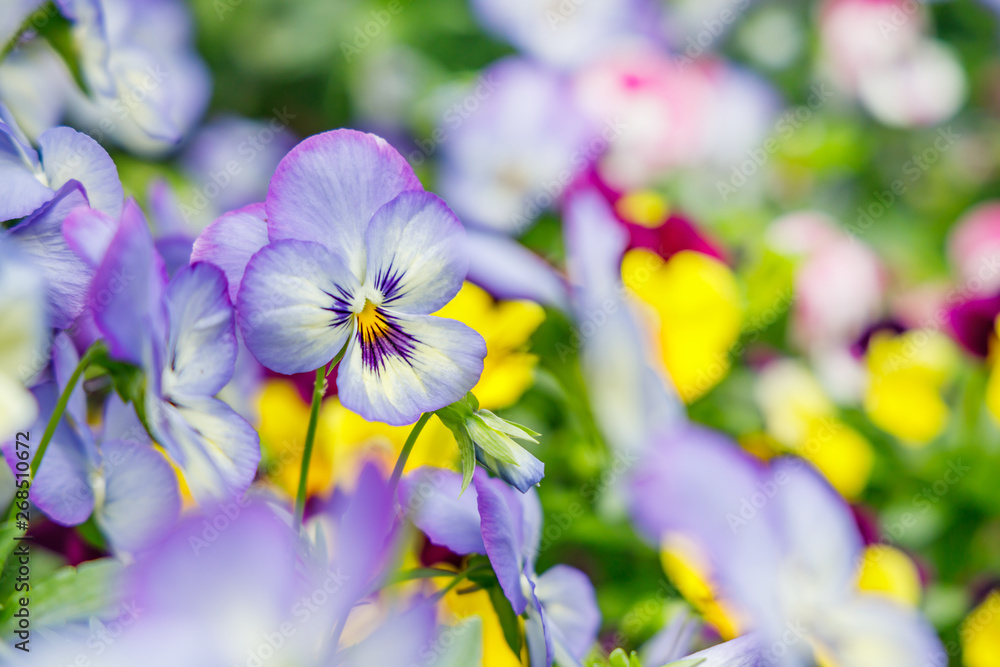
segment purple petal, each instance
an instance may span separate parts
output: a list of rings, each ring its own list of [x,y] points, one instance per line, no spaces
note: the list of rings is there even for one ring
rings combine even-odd
[[[149,545],[165,531],[178,517],[181,505],[177,478],[172,468],[165,458],[148,444],[114,440],[102,443],[104,494],[104,503],[96,512],[97,523],[116,551],[135,552]]]
[[[238,322],[248,349],[261,364],[279,373],[290,374],[314,370],[330,362],[343,347],[352,327],[351,307],[360,287],[339,256],[317,243],[288,240],[270,244],[254,255],[247,266],[238,297]]]
[[[693,660],[703,660],[698,667],[771,667],[772,661],[770,657],[765,657],[759,645],[759,638],[754,634],[749,634],[736,639],[722,643],[689,656]]]
[[[565,653],[578,663],[584,658],[596,640],[601,621],[594,588],[589,579],[583,572],[569,566],[557,565],[547,571],[536,580],[535,593],[544,613],[551,635],[557,661],[564,665],[570,662],[560,658],[560,653]]]
[[[166,298],[169,320],[169,331],[167,355],[168,365],[164,370],[161,389],[166,394],[179,394],[212,396],[219,392],[229,381],[232,375],[237,353],[234,312],[229,299],[227,282],[221,270],[209,264],[197,263],[180,270],[171,281],[167,289]]]
[[[30,489],[30,498],[47,516],[60,525],[73,526],[85,522],[93,510],[95,499],[88,478],[90,462],[83,443],[74,429],[70,427],[66,419],[61,419],[57,427]],[[33,392],[39,404],[39,418],[29,431],[39,434],[28,439],[29,462],[34,458],[44,430],[58,400],[59,388],[55,383],[47,382],[35,388]],[[3,443],[3,455],[12,472],[16,472],[17,450],[15,440]]]
[[[475,453],[477,460],[485,467],[493,472],[507,483],[526,495],[529,491],[544,478],[544,464],[526,449],[519,445],[511,448],[511,453],[515,459],[515,463],[507,463],[499,460],[487,453],[481,447],[476,447]]]
[[[142,366],[150,340],[166,337],[166,314],[163,301],[167,280],[166,272],[162,260],[156,252],[151,233],[144,217],[134,200],[129,200],[125,206],[120,226],[95,276],[90,296],[90,301],[95,323],[108,342],[110,352],[115,358]]]
[[[400,613],[394,613],[380,623],[370,636],[345,651],[343,667],[409,667],[418,663],[415,657],[427,655],[434,645],[434,632],[436,621],[432,605],[418,604],[410,610]]]
[[[63,222],[62,231],[68,246],[87,264],[95,270],[101,263],[119,226],[118,218],[113,218],[98,210],[88,207],[80,207],[72,210]]]
[[[429,314],[443,307],[458,293],[468,269],[468,257],[463,251],[464,231],[458,219],[445,203],[433,194],[420,191],[410,191],[401,194],[378,210],[372,218],[365,235],[368,254],[365,283],[375,286],[383,296],[382,305],[413,314]]]
[[[155,242],[156,249],[162,258],[168,275],[172,276],[182,268],[190,263],[194,240],[193,236],[172,236],[158,238]]]
[[[362,276],[366,260],[363,245],[365,230],[376,211],[404,191],[424,189],[405,159],[380,137],[349,130],[335,130],[310,137],[299,144],[281,161],[272,177],[266,201],[269,234],[272,241],[294,239],[319,243],[343,254],[355,275]]]
[[[223,270],[229,283],[230,297],[235,304],[247,265],[252,256],[268,244],[268,234],[265,209],[264,204],[255,204],[227,213],[214,221],[196,239],[191,255],[191,262],[203,261],[213,264]]]
[[[970,353],[982,358],[986,358],[989,352],[989,345],[995,331],[995,323],[997,316],[1000,312],[1000,296],[973,299],[954,305],[947,313],[947,321],[953,336],[960,345]]]
[[[516,299],[527,299],[564,310],[568,309],[568,292],[564,278],[546,261],[513,239],[501,234],[470,229],[466,234],[465,251],[469,259],[468,279],[486,290],[496,298],[509,300]]]
[[[486,348],[482,336],[460,322],[427,315],[407,315],[386,309],[377,309],[372,325],[356,324],[337,378],[338,391],[344,406],[369,420],[401,425],[415,422],[422,413],[437,410],[459,400],[476,384],[482,371]]]
[[[422,467],[405,476],[400,483],[400,501],[407,515],[420,530],[435,544],[442,546],[459,555],[475,553],[486,554],[481,532],[476,488],[471,486],[461,495],[462,478],[459,473],[442,468]]]
[[[473,480],[478,494],[477,502],[481,521],[482,537],[486,551],[502,589],[518,615],[525,613],[528,603],[521,585],[523,560],[521,536],[522,532],[522,518],[518,501],[507,497],[512,491],[501,481],[489,478],[482,469],[477,469]]]
[[[46,282],[47,299],[51,310],[51,324],[56,328],[67,329],[84,308],[93,270],[71,250],[62,234],[62,223],[74,208],[86,205],[87,201],[79,183],[72,181],[62,187],[53,198],[34,213],[11,229],[10,235],[33,260],[42,271]]]
[[[0,194],[0,221],[4,221],[21,218],[33,212],[53,197],[54,191],[43,182],[44,177],[38,162],[37,153],[26,142],[21,140],[19,129],[0,120],[0,180],[3,184]]]
[[[189,619],[219,633],[236,632],[240,638],[262,637],[264,632],[272,632],[285,621],[293,603],[302,593],[296,583],[296,537],[284,520],[263,503],[233,503],[205,507],[204,513],[185,518],[157,548],[146,551],[131,571],[128,589],[137,606],[146,610],[151,619],[162,618]]]
[[[79,181],[84,187],[90,206],[117,220],[121,215],[124,199],[124,193],[115,164],[105,150],[90,136],[66,127],[59,127],[44,131],[38,139],[43,167],[52,188],[59,188],[71,180]]]

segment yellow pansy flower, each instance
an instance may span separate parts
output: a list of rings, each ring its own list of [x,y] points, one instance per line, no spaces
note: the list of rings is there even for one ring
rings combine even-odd
[[[668,535],[662,542],[660,555],[662,567],[681,594],[698,611],[708,624],[712,625],[724,639],[728,640],[739,636],[740,628],[735,612],[724,602],[719,599],[715,588],[711,580],[711,573],[706,559],[697,545],[680,535]]]
[[[623,260],[622,274],[625,285],[644,303],[649,306],[653,316],[651,324],[659,331],[660,356],[682,399],[688,404],[706,393],[726,376],[731,364],[729,351],[739,337],[741,322],[741,299],[736,279],[729,267],[715,258],[693,251],[681,251],[666,260],[646,250],[637,249],[627,252]]]
[[[923,445],[937,437],[944,429],[951,413],[941,394],[950,378],[957,362],[957,353],[953,344],[940,332],[925,330],[911,330],[898,335],[883,331],[875,333],[871,339],[866,360],[870,378],[864,399],[864,407],[869,417],[877,426],[911,446]]]
[[[914,608],[919,604],[922,590],[922,585],[918,568],[911,558],[899,549],[886,545],[874,545],[866,547],[858,576],[858,587],[863,591],[887,596]]]
[[[780,360],[767,365],[759,375],[755,390],[755,397],[764,417],[768,433],[787,450],[810,460],[824,475],[834,488],[847,498],[857,497],[867,484],[874,464],[875,456],[871,444],[860,434],[837,418],[837,408],[812,373],[802,363],[792,360]]]
[[[967,667],[1000,667],[1000,591],[993,591],[965,620],[961,626],[960,637],[963,650],[963,664]]]
[[[476,285],[466,282],[456,297],[435,315],[461,321],[481,334],[485,339],[487,350],[482,376],[472,391],[483,408],[493,410],[507,407],[516,402],[530,385],[537,358],[525,350],[529,338],[545,319],[544,309],[536,303],[526,300],[497,301]]]

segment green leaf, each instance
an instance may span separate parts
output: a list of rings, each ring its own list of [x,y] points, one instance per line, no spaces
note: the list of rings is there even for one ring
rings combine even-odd
[[[457,433],[457,440],[461,456],[461,461],[463,478],[460,496],[463,494],[471,482],[475,471],[476,465],[475,446],[464,430]]]
[[[15,521],[11,520],[4,523],[0,527],[0,572],[5,570],[7,560],[12,552],[16,549],[19,543],[18,538],[22,537],[26,531],[18,528]]]
[[[29,594],[32,623],[35,627],[56,626],[110,612],[117,603],[115,580],[124,568],[121,562],[108,558],[83,563],[78,567],[63,567],[52,576],[32,586]],[[8,635],[13,629],[12,616],[18,607],[18,599],[26,594],[15,592],[6,601],[0,614],[0,634]]]
[[[430,663],[430,667],[481,667],[483,655],[482,632],[482,623],[479,617],[474,616],[455,626],[443,627],[438,644],[448,646],[438,658]],[[446,636],[449,643],[444,642]]]
[[[39,23],[38,32],[52,47],[59,55],[66,65],[75,82],[84,93],[89,95],[91,91],[87,84],[80,65],[80,54],[77,43],[73,34],[73,27],[69,20],[62,16],[50,3],[45,9],[47,16],[47,20]]]
[[[475,443],[485,452],[499,461],[515,466],[518,462],[511,452],[513,447],[518,447],[517,443],[504,434],[493,429],[477,414],[470,419],[467,423],[470,430],[470,435]]]
[[[495,584],[488,589],[491,601],[502,627],[505,639],[516,656],[520,656],[523,642],[519,620],[512,607],[499,585]]]

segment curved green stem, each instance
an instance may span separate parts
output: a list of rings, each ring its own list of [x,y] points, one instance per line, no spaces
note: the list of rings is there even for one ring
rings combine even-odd
[[[321,366],[316,372],[310,415],[304,448],[296,499],[295,518],[296,530],[301,526],[303,518],[307,493],[307,479],[318,420],[320,406],[326,389],[326,366]]]
[[[397,460],[389,483],[389,487],[392,494],[394,494],[406,463],[410,453],[413,448],[420,433],[432,415],[432,413],[424,413],[416,423],[411,431]]]
[[[89,347],[77,365],[62,392],[47,425],[32,461],[30,468],[31,479],[34,480],[48,446],[61,419],[71,396],[80,378],[95,356],[103,350],[104,346],[103,341],[98,341]]]

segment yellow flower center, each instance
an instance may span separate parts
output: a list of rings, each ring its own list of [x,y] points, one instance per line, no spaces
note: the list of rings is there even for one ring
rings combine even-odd
[[[366,299],[365,305],[360,312],[355,315],[357,321],[365,342],[369,342],[375,337],[380,337],[386,334],[388,326],[384,316],[373,302]]]

